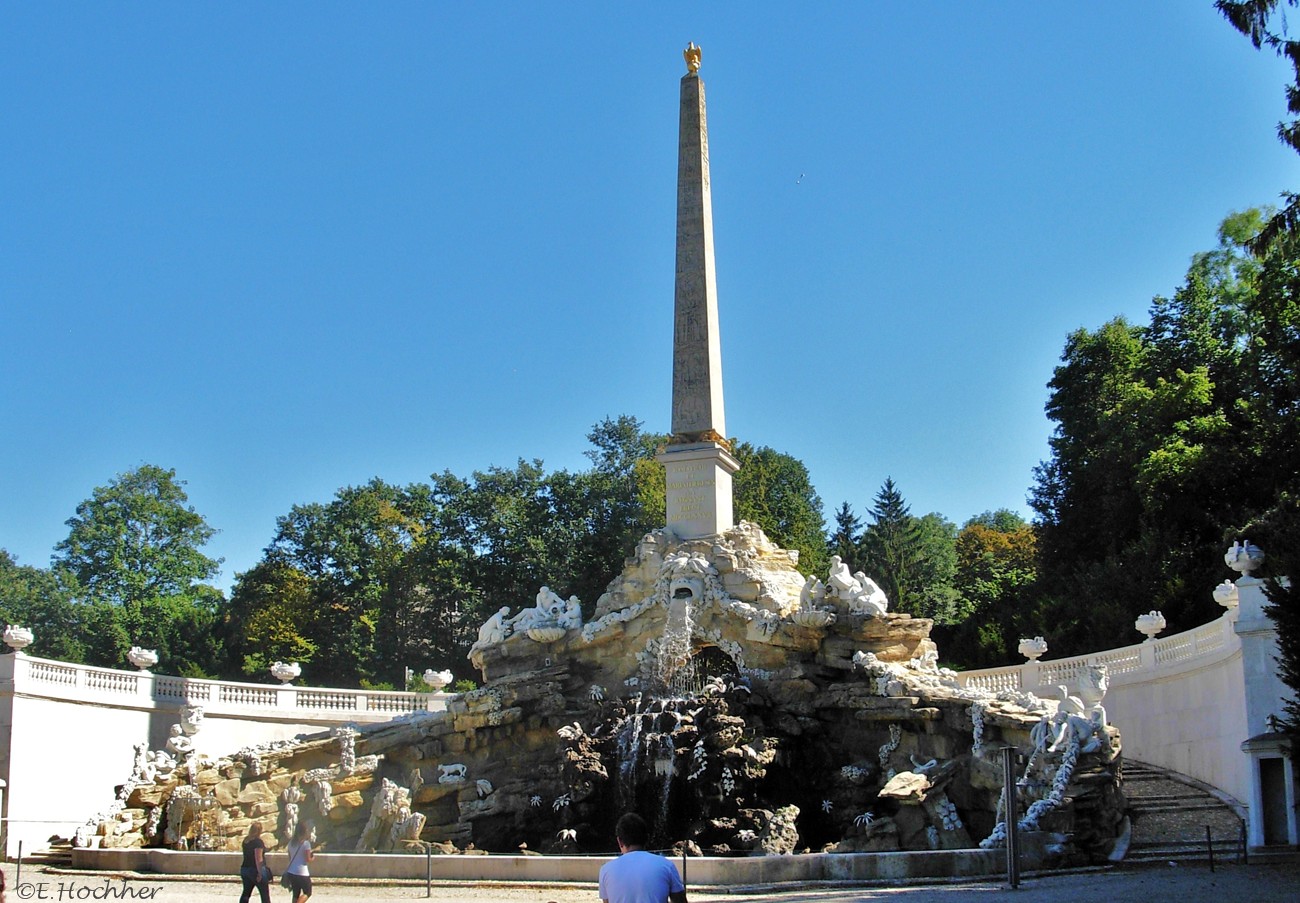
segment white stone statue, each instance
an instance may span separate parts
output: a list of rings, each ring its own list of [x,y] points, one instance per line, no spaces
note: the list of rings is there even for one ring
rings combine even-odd
[[[576,595],[571,595],[568,600],[564,603],[564,610],[559,619],[559,624],[567,629],[581,629],[583,625],[581,610],[581,603]]]
[[[174,724],[170,730],[170,735],[165,748],[179,761],[183,760],[194,750],[194,741],[185,734],[180,724]]]
[[[812,609],[824,601],[826,590],[825,586],[820,579],[814,575],[807,578],[800,592],[800,608],[807,610]]]
[[[202,707],[197,705],[185,705],[180,708],[180,721],[179,725],[187,737],[193,737],[200,729],[204,716],[204,711]]]
[[[146,784],[155,782],[156,772],[149,750],[147,742],[141,742],[133,745],[134,753],[134,760],[131,778],[132,782]]]
[[[537,595],[535,606],[523,610],[511,620],[511,626],[515,632],[525,632],[531,628],[541,625],[547,622],[558,622],[566,613],[566,602],[546,586],[542,586]]]
[[[177,766],[176,762],[165,750],[158,750],[153,753],[154,782],[160,784],[166,783],[171,777]]]
[[[1101,705],[1108,688],[1108,668],[1103,664],[1087,666],[1081,674],[1078,681],[1078,696],[1086,708],[1085,714],[1100,728],[1105,728],[1107,724],[1106,711]]]
[[[130,663],[145,673],[159,662],[159,657],[156,650],[152,649],[148,649],[138,646],[133,646],[128,653],[127,657]]]
[[[440,784],[460,783],[466,780],[467,774],[467,766],[463,764],[457,763],[455,764],[438,766],[440,773],[438,780]]]
[[[884,615],[888,609],[888,597],[873,580],[860,571],[851,575],[839,555],[832,555],[827,585],[842,602],[846,603],[853,613],[877,617]]]
[[[828,583],[843,599],[845,593],[850,593],[861,588],[852,577],[848,567],[839,555],[832,555],[830,561],[830,567]]]
[[[854,612],[875,617],[883,616],[888,610],[888,600],[884,591],[870,578],[861,572],[857,572],[854,576],[861,589],[855,596],[848,600],[850,608]]]
[[[513,625],[509,618],[509,606],[503,606],[496,613],[489,617],[479,629],[478,638],[469,651],[467,657],[473,659],[476,654],[486,648],[500,644],[512,633]]]

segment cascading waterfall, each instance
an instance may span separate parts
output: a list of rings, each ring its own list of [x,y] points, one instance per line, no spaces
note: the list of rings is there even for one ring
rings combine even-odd
[[[674,598],[669,604],[663,635],[659,641],[654,668],[655,684],[664,697],[680,697],[688,695],[694,688],[694,669],[691,655],[692,651],[693,614],[691,600],[687,598]]]
[[[621,806],[626,811],[635,807],[636,770],[640,755],[642,720],[641,706],[642,698],[637,695],[633,711],[624,721],[618,731],[617,749],[619,761],[618,768],[618,792]]]

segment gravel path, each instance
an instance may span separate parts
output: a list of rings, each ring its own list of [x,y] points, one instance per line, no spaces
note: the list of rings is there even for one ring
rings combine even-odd
[[[689,889],[691,903],[755,903],[775,900],[784,903],[856,903],[873,900],[888,903],[1011,903],[1078,903],[1083,900],[1141,901],[1145,903],[1186,903],[1190,900],[1216,899],[1236,903],[1259,903],[1300,899],[1300,857],[1249,865],[1220,865],[1213,874],[1205,865],[1157,866],[1026,877],[1017,891],[989,881],[892,887],[857,887]],[[153,900],[159,903],[233,903],[239,899],[240,884],[235,878],[224,882],[168,876],[48,873],[25,869],[21,884],[14,884],[11,863],[9,901]],[[446,903],[596,903],[595,886],[503,886],[464,884],[434,886],[430,897],[422,884],[397,885],[327,879],[317,883],[313,903],[380,903],[427,900]],[[273,900],[286,903],[288,893],[274,886]]]

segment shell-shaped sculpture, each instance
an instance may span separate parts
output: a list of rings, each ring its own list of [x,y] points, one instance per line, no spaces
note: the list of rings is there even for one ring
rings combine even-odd
[[[794,611],[790,618],[801,627],[816,629],[825,627],[835,620],[835,613],[821,609],[805,608]]]
[[[528,637],[536,642],[544,644],[555,642],[563,638],[568,631],[553,620],[548,622],[538,622],[528,628],[526,632]]]

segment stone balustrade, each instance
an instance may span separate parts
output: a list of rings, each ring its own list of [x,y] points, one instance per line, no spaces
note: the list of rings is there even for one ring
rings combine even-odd
[[[1215,621],[1186,632],[1129,646],[1057,660],[1028,662],[1017,665],[959,672],[957,678],[963,686],[998,692],[1006,690],[1029,691],[1063,685],[1074,686],[1080,673],[1090,665],[1106,665],[1112,687],[1155,678],[1169,668],[1196,667],[1201,660],[1220,657],[1239,649],[1239,641],[1234,629],[1237,613],[1230,610]]]
[[[449,694],[302,687],[218,681],[112,669],[48,660],[23,654],[12,656],[14,692],[31,697],[132,708],[162,708],[173,710],[180,704],[201,705],[208,716],[257,717],[263,719],[315,723],[380,723],[401,715],[444,709]]]

